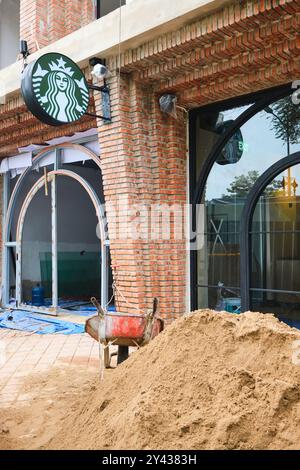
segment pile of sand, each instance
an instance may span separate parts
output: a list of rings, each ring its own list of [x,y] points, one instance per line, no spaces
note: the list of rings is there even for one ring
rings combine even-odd
[[[237,315],[200,311],[184,317],[175,322],[147,346],[132,354],[130,358],[113,372],[107,374],[104,381],[84,392],[74,411],[60,422],[61,430],[44,448],[117,449],[289,449],[300,448],[300,366],[292,363],[294,340],[300,340],[300,332],[281,323],[272,316],[255,313]]]

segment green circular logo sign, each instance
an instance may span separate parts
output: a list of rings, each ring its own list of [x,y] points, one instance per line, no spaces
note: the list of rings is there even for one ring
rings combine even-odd
[[[24,100],[30,111],[41,121],[51,125],[61,125],[79,120],[83,116],[87,110],[89,102],[89,92],[87,83],[84,75],[78,66],[69,58],[61,54],[55,53],[50,53],[42,56],[34,62],[30,64],[24,69],[21,87]]]

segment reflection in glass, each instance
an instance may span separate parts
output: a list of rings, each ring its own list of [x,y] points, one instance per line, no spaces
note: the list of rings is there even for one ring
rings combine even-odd
[[[283,319],[288,319],[292,321],[299,321],[300,327],[300,198],[298,182],[300,178],[300,166],[296,165],[280,175],[269,185],[261,196],[255,210],[251,230],[252,261],[251,268],[251,293],[252,309],[258,309],[275,313]],[[271,189],[280,184],[281,188]]]
[[[256,114],[245,123],[223,147],[209,175],[201,203],[205,206],[204,215],[198,222],[198,231],[205,241],[198,252],[197,285],[202,286],[198,294],[198,305],[202,307],[214,304],[209,301],[208,286],[216,286],[220,283],[236,292],[240,289],[240,220],[249,192],[261,174],[282,157],[300,150],[300,107],[293,104],[290,96],[277,101]],[[202,113],[198,118],[197,126],[200,127],[197,138],[197,175],[199,175],[203,164],[215,144],[234,121],[247,107],[227,111]],[[297,185],[300,180],[296,175],[296,170],[289,170],[274,180],[267,188],[264,197],[282,197],[286,195],[293,198],[298,190]],[[255,275],[254,282],[260,286],[263,278],[261,267],[266,263],[265,252],[262,248],[266,235],[254,235],[253,244],[252,268]],[[253,223],[253,230],[261,232],[266,210],[266,202],[262,201],[258,204]],[[279,229],[285,233],[286,244],[291,243],[296,234],[295,229],[286,223]],[[274,235],[277,241],[270,242],[270,249],[273,245],[275,252],[281,246],[280,235]],[[270,267],[274,272],[287,269],[280,265],[278,252],[276,252],[277,266]],[[285,203],[282,202],[280,211],[276,209],[279,220],[283,221]],[[292,230],[294,234],[288,235],[288,230]],[[287,251],[280,255],[289,256]],[[271,202],[268,202],[269,211]]]
[[[63,176],[59,176],[56,181],[57,187],[57,229],[58,251],[58,292],[59,302],[62,306],[75,301],[89,301],[92,296],[101,298],[101,244],[97,234],[97,227],[98,221],[95,208],[86,190],[75,180],[71,178]]]
[[[22,290],[22,301],[26,303],[31,303],[32,297],[32,289],[38,287],[44,287],[45,304],[49,306],[52,304],[52,254],[51,211],[51,186],[48,184],[48,192],[46,196],[44,188],[41,188],[33,198],[29,206],[25,216],[22,240],[22,256],[21,260]]]
[[[202,300],[203,304],[199,304],[199,308],[208,308],[219,311],[225,310],[232,313],[240,313],[241,310],[240,293],[239,289],[232,289],[225,287],[220,284],[218,287],[205,286],[203,287],[198,287],[198,298]]]

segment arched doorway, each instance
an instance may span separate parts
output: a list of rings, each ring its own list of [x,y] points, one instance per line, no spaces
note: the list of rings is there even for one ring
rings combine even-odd
[[[42,311],[46,313],[57,314],[69,305],[86,303],[93,294],[105,305],[108,297],[108,242],[105,230],[105,220],[100,162],[98,157],[91,151],[81,145],[73,144],[64,144],[53,147],[49,147],[38,154],[33,161],[32,167],[23,172],[14,186],[10,199],[6,216],[5,237],[5,264],[6,274],[4,286],[4,299],[8,303],[13,274],[13,268],[15,264],[15,294],[17,307],[30,310]],[[45,288],[45,305],[38,307],[31,305],[31,291],[39,283]],[[14,264],[10,259],[14,249]]]
[[[298,181],[300,181],[300,151],[278,161],[262,174],[253,187],[248,196],[241,219],[241,269],[244,274],[241,278],[242,311],[249,310],[274,313],[282,319],[300,327],[300,195]]]
[[[292,221],[288,198],[298,196],[300,176],[291,169],[295,160],[285,161],[284,155],[294,160],[300,151],[300,108],[297,100],[293,99],[294,88],[289,84],[283,87],[205,107],[191,113],[191,163],[190,168],[193,233],[194,241],[191,247],[191,309],[206,308],[230,310],[231,306],[242,310],[249,309],[278,312],[284,310],[284,300],[278,310],[272,301],[272,294],[266,290],[276,290],[273,297],[277,299],[293,294],[298,290],[296,283],[291,294],[283,280],[288,278],[283,273],[297,270],[297,212]],[[252,196],[258,197],[259,183],[261,176],[273,171],[274,164],[278,171],[261,189],[261,200],[253,210],[253,220],[254,228],[248,227],[248,231],[243,227],[245,210]],[[250,248],[254,253],[251,266],[256,270],[256,278],[251,271],[253,286],[250,282],[250,275],[247,263]],[[251,248],[245,246],[243,234],[250,231],[256,240]],[[271,236],[265,229],[268,217],[278,218],[269,227],[278,226]],[[269,302],[264,305],[258,300],[262,298],[262,292],[266,292],[265,297]],[[289,239],[294,245],[294,252],[288,251]],[[274,269],[276,279],[270,280],[270,273]],[[256,291],[256,297],[250,292],[253,287]],[[295,200],[292,205],[294,211],[296,206]],[[250,295],[255,302],[250,302]]]

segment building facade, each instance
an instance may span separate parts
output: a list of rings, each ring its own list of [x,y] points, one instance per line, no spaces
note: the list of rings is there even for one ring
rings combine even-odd
[[[2,247],[2,306],[16,300],[18,306],[29,306],[32,287],[40,283],[45,287],[48,304],[41,309],[51,312],[70,302],[96,295],[106,305],[112,295],[112,282],[117,286],[116,305],[119,310],[145,312],[156,295],[160,300],[160,312],[169,321],[191,309],[202,308],[271,311],[294,322],[300,312],[299,270],[300,266],[299,210],[300,116],[297,90],[300,84],[300,2],[296,0],[201,1],[135,0],[121,2],[52,0],[4,0],[0,6],[19,25],[17,41],[1,37],[0,104],[0,142],[3,234]],[[15,49],[19,39],[28,41],[28,64],[44,54],[53,52],[67,56],[79,65],[91,87],[88,113],[76,122],[53,127],[42,123],[27,109],[20,90],[23,62]],[[106,80],[110,93],[111,122],[103,121],[103,94],[93,87],[104,85],[93,73],[92,58],[104,60],[110,74]],[[167,110],[162,107],[161,97],[175,99]],[[7,58],[8,46],[13,50]]]

